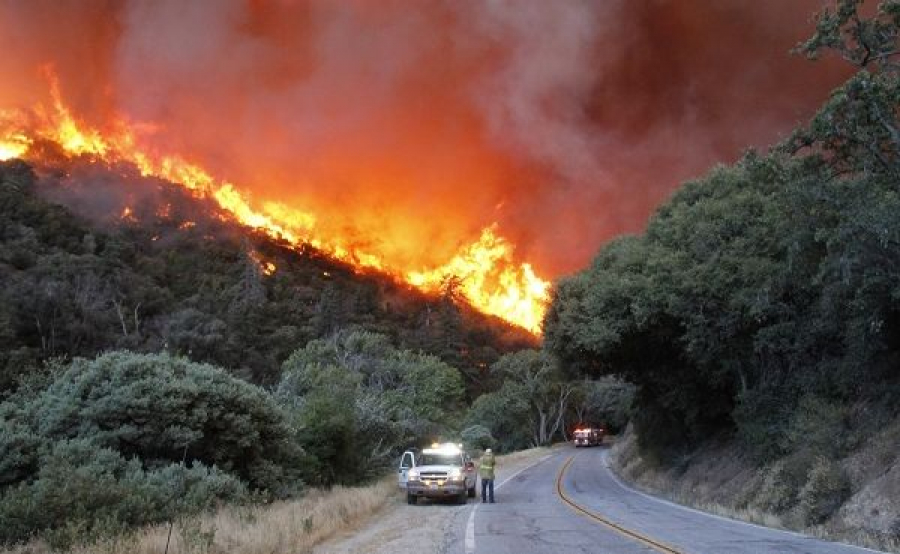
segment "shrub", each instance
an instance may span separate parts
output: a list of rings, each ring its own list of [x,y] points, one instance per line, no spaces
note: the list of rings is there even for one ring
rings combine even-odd
[[[751,504],[767,512],[782,513],[788,509],[794,504],[797,490],[793,487],[783,461],[778,461],[766,468],[763,472],[762,483]]]
[[[794,452],[802,450],[809,450],[814,456],[831,457],[841,453],[845,448],[847,441],[847,437],[851,435],[847,426],[848,411],[844,406],[830,402],[822,397],[809,395],[802,398],[797,407],[782,440],[785,452]]]
[[[0,542],[8,544],[22,542],[35,535],[43,535],[61,549],[73,541],[93,540],[102,535],[119,531],[131,526],[163,521],[178,515],[197,513],[220,501],[236,502],[247,498],[247,489],[240,481],[216,469],[198,465],[189,468],[178,463],[147,472],[136,459],[127,460],[118,453],[86,439],[59,441],[41,457],[41,468],[33,481],[21,483],[6,490],[0,502]]]
[[[44,441],[28,429],[10,422],[0,422],[0,490],[5,487],[30,478],[37,472],[40,447],[44,446]]]
[[[740,395],[732,416],[735,421],[739,438],[757,460],[761,462],[773,461],[785,453],[783,437],[791,414],[791,407],[795,401],[787,391],[771,386],[762,386],[745,392]]]
[[[252,486],[280,496],[288,494],[296,485],[294,467],[298,454],[286,416],[268,393],[255,386],[232,377],[219,368],[161,354],[154,356],[115,351],[92,360],[77,359],[37,397],[24,403],[19,417],[38,435],[50,440],[88,439],[127,458],[136,457],[147,467],[163,466],[186,459],[234,473]]]
[[[754,505],[766,511],[777,513],[784,513],[797,505],[800,491],[808,479],[808,474],[816,459],[807,451],[802,451],[781,459],[768,467],[765,471],[761,487],[753,502]]]
[[[823,523],[837,510],[848,497],[850,493],[850,483],[848,478],[836,462],[820,456],[816,461],[809,473],[808,479],[799,494],[798,514],[802,522],[807,525]]]
[[[471,449],[478,449],[483,450],[489,448],[495,448],[497,443],[496,439],[492,436],[490,431],[486,426],[476,424],[465,428],[461,432],[461,437],[466,446]]]

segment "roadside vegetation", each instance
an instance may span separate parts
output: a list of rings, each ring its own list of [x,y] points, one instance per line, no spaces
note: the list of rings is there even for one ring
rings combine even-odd
[[[70,554],[161,554],[169,543],[169,554],[197,554],[221,552],[236,554],[309,553],[324,545],[325,551],[332,542],[348,536],[366,526],[385,509],[406,509],[405,498],[397,487],[397,476],[392,472],[365,485],[349,487],[312,488],[299,498],[251,505],[224,505],[202,514],[175,518],[171,526],[167,523],[150,525],[103,534],[91,540],[72,541],[56,545],[44,538],[34,539],[25,544],[0,549],[0,554],[48,554],[55,552]],[[534,463],[551,452],[546,447],[519,451],[498,457],[499,463],[510,472]],[[431,536],[443,538],[443,526],[434,525]],[[405,519],[401,521],[402,528],[388,531],[403,533],[409,523]],[[446,522],[445,516],[440,516],[440,525]],[[428,552],[427,545],[417,545]]]
[[[671,463],[662,464],[643,456],[633,432],[628,432],[614,443],[610,457],[612,466],[619,476],[648,492],[714,514],[776,528],[795,530],[824,539],[854,544],[889,552],[900,552],[900,538],[890,530],[897,517],[895,500],[898,483],[893,451],[900,440],[900,419],[881,431],[859,450],[837,460],[817,460],[812,468],[799,468],[784,460],[761,467],[747,456],[741,444],[733,441],[712,441]],[[842,505],[848,489],[861,492]],[[834,517],[819,519],[822,515],[835,513]]]
[[[52,552],[65,552],[69,554],[161,554],[169,543],[169,554],[198,554],[214,552],[227,552],[235,554],[294,553],[312,552],[313,547],[341,533],[353,532],[391,502],[399,497],[395,475],[358,487],[335,487],[329,490],[312,489],[300,499],[253,505],[229,505],[205,514],[179,517],[173,521],[171,536],[168,523],[104,534],[93,541],[71,542],[61,546],[45,539],[33,540],[27,544],[1,550],[2,554],[48,554]]]
[[[900,184],[900,41],[900,2],[886,1],[868,18],[855,0],[842,0],[819,17],[816,35],[798,49],[811,58],[834,51],[859,70],[826,103],[812,121],[766,155],[750,151],[734,166],[716,168],[703,178],[682,187],[653,217],[643,235],[620,238],[603,249],[589,268],[559,284],[545,326],[545,347],[573,371],[594,376],[616,373],[637,386],[633,423],[640,452],[647,463],[684,473],[712,441],[738,444],[746,467],[759,468],[756,494],[734,498],[736,508],[760,508],[795,528],[861,528],[890,542],[900,538],[898,443],[894,432],[900,415]]]

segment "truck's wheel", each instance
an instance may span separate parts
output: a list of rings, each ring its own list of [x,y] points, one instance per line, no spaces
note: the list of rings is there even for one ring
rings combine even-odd
[[[407,503],[411,505],[416,505],[417,503],[417,499],[416,495],[409,493],[407,493]]]
[[[466,504],[467,502],[467,491],[463,491],[458,495],[457,502],[459,504]]]

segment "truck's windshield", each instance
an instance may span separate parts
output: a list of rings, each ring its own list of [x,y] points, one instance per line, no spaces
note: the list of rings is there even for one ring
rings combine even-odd
[[[462,466],[462,460],[460,454],[442,454],[422,453],[419,458],[418,465],[439,465]]]

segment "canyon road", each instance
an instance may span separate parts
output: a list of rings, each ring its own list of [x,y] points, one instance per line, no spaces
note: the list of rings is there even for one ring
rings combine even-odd
[[[497,504],[474,503],[465,509],[467,517],[454,518],[454,530],[445,551],[454,554],[509,554],[580,553],[638,554],[651,553],[676,554],[859,554],[877,552],[869,549],[824,541],[795,533],[771,529],[708,514],[658,499],[634,490],[617,479],[609,469],[606,448],[580,449],[565,446],[536,464],[513,474],[498,473]]]

